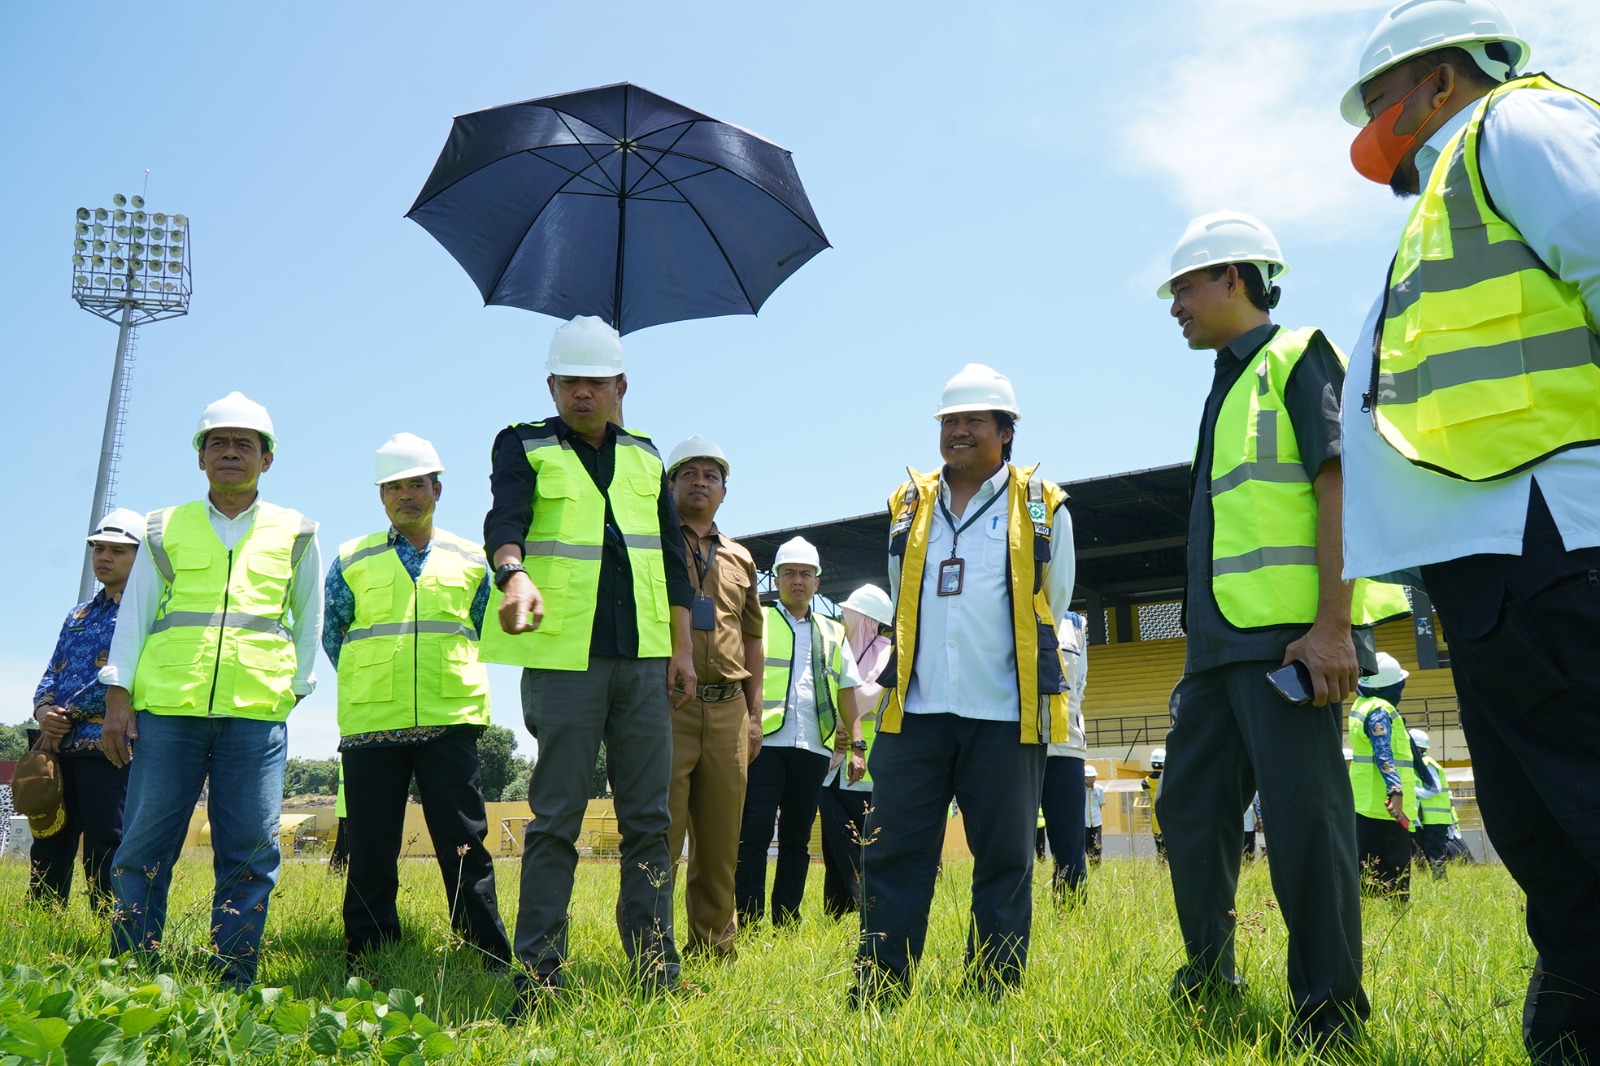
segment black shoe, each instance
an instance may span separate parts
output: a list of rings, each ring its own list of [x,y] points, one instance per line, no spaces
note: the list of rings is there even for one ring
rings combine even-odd
[[[520,973],[515,977],[515,991],[513,1000],[502,1020],[507,1027],[517,1027],[550,1009],[564,988],[564,982],[555,975],[543,976]]]
[[[1236,975],[1222,976],[1186,965],[1176,971],[1169,988],[1169,996],[1174,1002],[1190,1006],[1213,1002],[1237,1002],[1242,998],[1247,986],[1245,979]]]

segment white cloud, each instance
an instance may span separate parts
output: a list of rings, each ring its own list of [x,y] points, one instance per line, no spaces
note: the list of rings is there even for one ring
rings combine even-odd
[[[1228,207],[1255,213],[1275,227],[1297,227],[1306,235],[1332,241],[1357,240],[1392,231],[1400,208],[1375,197],[1375,190],[1350,167],[1347,148],[1356,131],[1340,119],[1336,104],[1355,74],[1358,48],[1386,7],[1361,0],[1235,0],[1221,19],[1211,5],[1161,26],[1139,49],[1151,76],[1132,82],[1118,143],[1122,165],[1172,185],[1175,198],[1192,214]],[[1600,8],[1590,0],[1542,0],[1536,10],[1528,0],[1505,5],[1520,33],[1531,42],[1534,70],[1544,70],[1576,88],[1600,93],[1600,57],[1591,46],[1600,35]],[[1171,57],[1148,67],[1153,56]]]

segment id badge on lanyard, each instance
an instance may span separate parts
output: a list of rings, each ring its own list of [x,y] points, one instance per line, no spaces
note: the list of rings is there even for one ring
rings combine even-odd
[[[960,595],[963,589],[965,560],[956,554],[960,535],[986,513],[1003,494],[1005,490],[998,490],[958,528],[954,518],[941,498],[939,502],[942,513],[953,534],[951,556],[939,563],[936,591],[938,596],[943,597]]]

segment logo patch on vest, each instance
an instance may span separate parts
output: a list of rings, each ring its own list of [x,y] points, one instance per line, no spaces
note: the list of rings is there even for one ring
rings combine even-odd
[[[1047,517],[1045,505],[1042,501],[1028,501],[1028,513],[1031,522],[1037,525],[1045,522]]]

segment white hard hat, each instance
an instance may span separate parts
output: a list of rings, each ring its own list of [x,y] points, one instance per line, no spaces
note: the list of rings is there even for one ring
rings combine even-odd
[[[1407,0],[1391,9],[1371,34],[1361,52],[1358,77],[1342,98],[1340,108],[1345,121],[1362,128],[1370,121],[1364,106],[1362,87],[1374,77],[1414,57],[1446,47],[1462,47],[1490,77],[1504,82],[1526,65],[1530,50],[1526,41],[1518,36],[1508,17],[1490,0]],[[1484,46],[1495,41],[1504,42],[1510,55],[1510,64],[1489,58]]]
[[[1150,754],[1150,762],[1153,768],[1163,768],[1166,756],[1165,748],[1153,748]]]
[[[1093,765],[1086,763],[1084,772],[1086,779],[1093,779],[1097,777],[1097,770]]]
[[[210,430],[225,428],[241,428],[257,431],[265,438],[267,451],[275,451],[276,440],[271,419],[265,407],[251,400],[240,392],[234,391],[208,405],[201,414],[193,440],[193,445],[198,452],[201,448],[206,435]]]
[[[138,545],[142,543],[146,530],[145,516],[135,511],[125,508],[116,508],[103,517],[85,541],[92,543],[96,542]]]
[[[1391,654],[1384,652],[1377,652],[1378,667],[1376,672],[1360,679],[1360,687],[1372,690],[1387,688],[1408,679],[1409,674]]]
[[[443,474],[445,470],[435,448],[429,441],[408,432],[401,432],[393,436],[379,448],[376,455],[374,484],[378,485],[424,474]]]
[[[1417,749],[1426,750],[1430,747],[1430,738],[1427,732],[1418,728],[1412,728],[1408,730],[1408,735],[1413,747]]]
[[[730,466],[724,454],[718,445],[705,438],[698,436],[690,436],[672,449],[669,455],[666,470],[669,480],[680,465],[692,459],[699,458],[709,459],[717,463],[722,469],[724,480],[730,475]]]
[[[817,548],[802,537],[797,536],[783,543],[777,550],[773,565],[774,573],[785,563],[813,566],[819,576],[821,572],[820,560]]]
[[[937,420],[949,414],[977,411],[999,410],[1008,414],[1014,419],[1021,418],[1012,384],[1006,376],[983,364],[968,363],[945,384],[939,407],[935,414]]]
[[[600,318],[593,316],[577,316],[557,329],[551,340],[546,370],[549,375],[573,377],[613,377],[625,373],[622,344],[618,332]]]
[[[839,605],[841,608],[854,610],[883,625],[892,625],[894,618],[893,607],[888,594],[882,588],[870,583],[856,589]]]
[[[1260,271],[1264,287],[1268,288],[1287,273],[1288,267],[1275,237],[1269,228],[1254,216],[1232,210],[1223,210],[1199,216],[1191,221],[1171,253],[1169,277],[1158,287],[1157,296],[1163,299],[1172,299],[1172,282],[1184,274],[1203,267],[1240,263],[1253,263]]]

